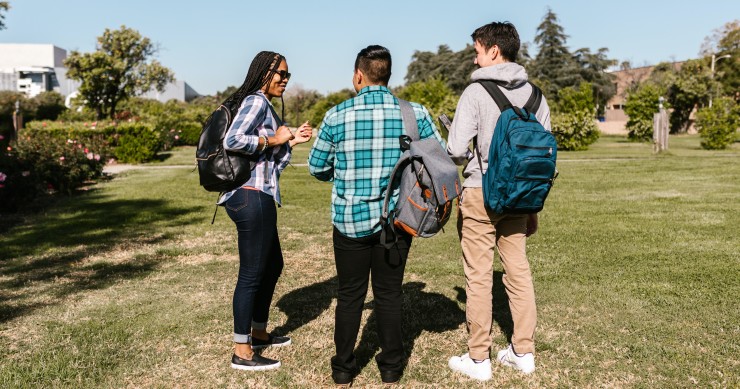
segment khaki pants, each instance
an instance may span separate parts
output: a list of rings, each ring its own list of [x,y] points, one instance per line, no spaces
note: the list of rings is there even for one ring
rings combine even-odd
[[[498,248],[504,270],[503,283],[507,293],[514,326],[512,341],[513,348],[517,354],[534,352],[534,335],[536,323],[536,310],[534,288],[530,269],[526,254],[526,233],[527,215],[500,215],[486,210],[483,200],[482,188],[464,188],[458,221],[458,230],[464,259],[463,263],[466,280],[466,315],[469,334],[468,346],[470,357],[474,359],[486,359],[490,357],[491,344],[493,271],[494,245]]]

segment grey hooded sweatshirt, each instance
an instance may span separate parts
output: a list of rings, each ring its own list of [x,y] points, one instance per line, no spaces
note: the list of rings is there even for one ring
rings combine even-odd
[[[482,158],[482,166],[485,172],[488,166],[488,151],[496,123],[501,113],[497,105],[482,85],[474,82],[465,89],[459,100],[449,134],[447,152],[458,165],[467,164],[463,173],[464,180],[463,187],[482,187],[482,175],[478,160],[478,151]],[[471,76],[471,81],[484,80],[494,80],[507,82],[506,86],[516,88],[511,90],[500,88],[513,105],[521,107],[526,104],[532,92],[530,84],[521,85],[527,81],[527,75],[525,70],[521,65],[511,62],[479,68]],[[535,116],[545,129],[551,130],[549,107],[544,95]],[[471,142],[477,135],[478,149],[470,153]]]

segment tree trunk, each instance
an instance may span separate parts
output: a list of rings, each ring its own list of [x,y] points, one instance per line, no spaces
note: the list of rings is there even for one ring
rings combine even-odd
[[[116,110],[116,105],[117,104],[113,103],[110,108],[110,112],[109,117],[110,119],[114,119],[115,118]]]

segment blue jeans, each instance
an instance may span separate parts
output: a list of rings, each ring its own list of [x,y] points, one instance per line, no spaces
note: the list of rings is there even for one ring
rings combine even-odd
[[[269,314],[269,308],[277,282],[283,268],[283,258],[278,236],[276,207],[273,197],[261,191],[241,188],[224,203],[228,216],[235,222],[238,234],[238,246],[240,262],[238,277],[233,299],[234,339],[235,343],[249,343],[252,328],[265,329]]]

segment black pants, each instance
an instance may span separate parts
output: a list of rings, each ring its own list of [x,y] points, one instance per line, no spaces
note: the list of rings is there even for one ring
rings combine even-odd
[[[368,286],[368,279],[371,274],[374,302],[374,307],[381,352],[375,357],[380,371],[402,372],[404,359],[402,340],[402,285],[405,266],[411,242],[411,236],[401,233],[398,243],[390,251],[380,244],[380,233],[360,238],[351,238],[343,235],[334,227],[333,239],[338,282],[338,299],[335,317],[335,328],[334,339],[337,353],[331,360],[332,371],[355,374],[357,369],[354,349],[360,327],[361,317]]]

